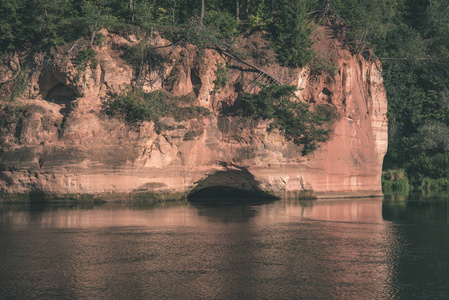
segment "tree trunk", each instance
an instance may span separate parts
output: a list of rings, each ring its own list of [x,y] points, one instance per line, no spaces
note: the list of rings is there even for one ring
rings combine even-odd
[[[134,0],[130,0],[130,4],[131,16],[131,23],[134,23]]]
[[[176,1],[173,2],[172,13],[172,23],[175,24],[175,13],[176,5]]]
[[[331,4],[332,6],[331,0],[326,0],[326,2],[323,12],[322,16],[319,22],[321,22],[323,19],[328,17],[331,11]]]
[[[230,53],[224,48],[218,45],[215,45],[216,49],[221,53],[224,55],[229,57],[240,62],[241,63],[254,69],[261,73],[266,77],[276,84],[279,85],[283,85],[283,83],[271,74],[264,70],[237,56],[237,55]]]
[[[96,22],[93,29],[92,36],[91,34],[90,46],[92,49],[94,41],[97,29],[97,22]]]
[[[236,17],[237,21],[239,21],[240,9],[240,1],[238,0],[236,0]]]
[[[202,26],[204,21],[205,7],[205,0],[202,0],[201,5],[201,10],[200,23]]]

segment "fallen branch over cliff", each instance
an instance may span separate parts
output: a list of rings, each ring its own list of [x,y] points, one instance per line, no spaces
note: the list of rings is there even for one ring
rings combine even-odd
[[[222,47],[218,45],[215,45],[216,49],[221,53],[226,56],[239,62],[247,66],[256,70],[260,73],[262,74],[275,84],[278,85],[283,85],[283,83],[273,75],[262,69],[242,59],[236,55],[231,53],[227,50]]]

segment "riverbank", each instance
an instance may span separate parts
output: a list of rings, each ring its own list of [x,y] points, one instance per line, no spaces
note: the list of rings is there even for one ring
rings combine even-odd
[[[426,195],[437,194],[442,194],[449,193],[449,178],[444,178],[412,177],[407,174],[405,170],[401,169],[393,169],[382,172],[382,189],[384,194],[387,195],[394,194],[407,195],[410,193]]]
[[[159,194],[147,192],[135,192],[133,193],[107,193],[85,194],[61,194],[31,193],[9,194],[0,194],[0,203],[13,204],[40,203],[84,203],[88,204],[113,203],[148,203],[169,202],[182,200],[187,198],[187,193],[159,193]]]

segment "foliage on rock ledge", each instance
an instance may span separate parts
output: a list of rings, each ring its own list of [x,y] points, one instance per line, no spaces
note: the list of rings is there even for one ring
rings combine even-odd
[[[285,85],[278,86],[274,85],[272,86],[262,86],[261,91],[257,94],[244,94],[233,107],[228,110],[232,115],[259,120],[272,120],[270,127],[272,129],[276,128],[280,130],[285,137],[297,145],[303,145],[302,156],[310,153],[316,149],[319,143],[324,142],[329,138],[329,131],[323,127],[324,123],[331,120],[326,115],[315,113],[309,110],[309,105],[298,101],[292,101],[295,97],[296,87]]]
[[[147,1],[89,0],[77,1],[43,0],[1,0],[0,5],[0,58],[6,58],[16,53],[47,51],[56,45],[64,45],[80,39],[90,40],[92,46],[101,39],[98,32],[103,27],[129,34],[144,33],[150,37],[154,30],[173,42],[173,47],[182,42],[194,44],[200,48],[214,47],[218,44],[232,49],[234,37],[258,31],[267,36],[280,64],[288,66],[310,66],[314,73],[333,75],[337,70],[331,59],[314,54],[311,36],[316,24],[327,26],[331,33],[341,39],[345,47],[356,53],[368,55],[367,48],[373,48],[382,63],[382,72],[388,97],[389,149],[384,161],[386,168],[391,169],[403,168],[408,170],[411,182],[424,177],[433,178],[434,170],[414,167],[423,165],[425,161],[437,161],[439,155],[446,155],[448,150],[441,147],[430,147],[422,137],[430,126],[434,127],[439,139],[445,138],[449,125],[449,31],[449,0],[416,1],[394,0],[299,0],[223,1],[219,0],[197,1],[180,0],[174,1],[157,0]],[[141,43],[124,50],[125,60],[136,68],[139,82],[144,66],[157,58],[154,52],[146,45]],[[26,72],[22,72],[15,80],[2,86],[8,93],[8,99],[20,98],[26,88]],[[264,61],[263,51],[256,51],[252,61]],[[85,65],[91,61],[88,55],[77,59]],[[435,120],[440,124],[429,124]],[[0,80],[8,80],[8,75]]]
[[[137,88],[133,90],[128,88],[119,93],[111,95],[111,99],[103,104],[103,112],[110,116],[122,118],[131,126],[136,126],[145,121],[153,121],[157,130],[160,130],[159,120],[164,117],[173,117],[178,122],[210,114],[209,110],[203,107],[190,105],[193,100],[190,96],[174,96],[165,91],[159,90],[148,93],[144,92],[142,88]]]
[[[217,63],[216,79],[215,79],[213,83],[215,84],[214,88],[214,92],[219,92],[221,88],[225,87],[228,82],[229,78],[229,69],[226,65],[226,64],[221,63]]]

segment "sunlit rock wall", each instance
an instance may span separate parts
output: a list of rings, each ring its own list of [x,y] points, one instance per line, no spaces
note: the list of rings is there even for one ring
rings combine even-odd
[[[0,156],[0,192],[4,200],[11,194],[34,192],[59,195],[74,194],[92,194],[109,201],[119,194],[122,198],[131,193],[146,193],[156,198],[177,198],[185,196],[207,177],[219,171],[236,171],[248,173],[254,181],[230,180],[213,184],[245,189],[260,189],[273,195],[291,197],[314,196],[322,197],[367,196],[381,195],[381,175],[382,161],[387,149],[387,102],[378,60],[370,53],[364,56],[347,51],[336,38],[322,29],[320,38],[316,45],[332,54],[335,67],[335,75],[319,74],[308,69],[287,69],[273,63],[263,66],[286,84],[297,84],[299,100],[311,104],[311,110],[315,105],[326,103],[337,107],[338,117],[329,127],[332,131],[329,140],[308,156],[301,156],[301,148],[288,141],[277,131],[267,131],[269,124],[265,122],[244,123],[237,118],[221,115],[222,102],[232,103],[242,91],[254,78],[254,72],[241,66],[231,69],[227,86],[214,93],[217,65],[227,60],[214,50],[199,51],[195,46],[160,47],[157,60],[140,78],[146,91],[164,89],[176,95],[191,95],[195,105],[207,107],[212,113],[208,116],[176,123],[172,117],[160,120],[167,128],[161,133],[154,130],[154,124],[146,123],[137,129],[130,128],[120,120],[107,118],[101,111],[102,102],[107,101],[109,93],[119,92],[121,87],[136,83],[136,72],[123,58],[123,47],[138,44],[134,36],[123,37],[104,31],[107,42],[95,49],[97,56],[95,63],[81,73],[63,51],[56,52],[52,61],[43,63],[43,57],[35,57],[36,65],[31,74],[30,88],[23,99],[14,103],[1,101]],[[167,42],[157,37],[154,42],[156,46],[168,46]],[[188,131],[193,131],[197,134],[192,138],[185,138]],[[257,92],[257,87],[251,86],[246,92]]]

